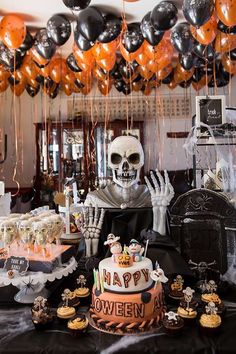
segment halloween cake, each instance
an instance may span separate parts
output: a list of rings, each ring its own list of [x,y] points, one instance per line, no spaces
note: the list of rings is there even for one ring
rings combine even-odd
[[[152,260],[137,254],[133,257],[132,253],[134,249],[133,244],[131,253],[127,248],[123,251],[128,253],[133,258],[133,262],[128,262],[126,267],[119,265],[119,257],[118,255],[102,260],[97,271],[94,270],[94,276],[95,282],[92,293],[91,317],[98,328],[104,329],[112,331],[128,332],[132,330],[146,330],[153,326],[158,325],[159,321],[163,318],[166,311],[163,291],[161,283],[168,280],[160,268],[153,270]],[[137,250],[141,248],[137,241]],[[112,243],[107,243],[112,249]]]

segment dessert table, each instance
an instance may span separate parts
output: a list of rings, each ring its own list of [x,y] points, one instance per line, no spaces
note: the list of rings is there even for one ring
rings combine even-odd
[[[63,354],[84,353],[99,353],[104,354],[123,353],[127,354],[132,353],[185,354],[226,354],[235,353],[236,343],[236,287],[231,287],[223,299],[227,309],[226,315],[223,319],[223,324],[219,334],[214,336],[208,337],[200,333],[197,326],[184,327],[182,334],[177,337],[170,336],[165,334],[162,328],[153,333],[147,333],[139,335],[119,336],[100,332],[90,326],[87,332],[78,337],[73,337],[62,324],[55,322],[51,330],[43,331],[45,332],[36,331],[31,321],[31,316],[30,307],[26,306],[2,306],[0,309],[0,353],[5,354],[51,353]],[[86,311],[87,307],[81,310]]]

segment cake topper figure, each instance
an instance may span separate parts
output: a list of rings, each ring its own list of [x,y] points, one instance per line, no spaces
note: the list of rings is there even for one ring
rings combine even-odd
[[[84,275],[79,275],[79,279],[78,277],[77,280],[76,279],[78,285],[82,288],[84,288],[85,284],[86,286],[87,281]]]
[[[142,255],[144,251],[144,247],[136,240],[135,239],[131,239],[128,249],[130,256],[132,256],[134,262],[138,262],[142,260]]]
[[[104,243],[104,245],[109,245],[109,246],[113,243],[118,241],[120,238],[119,236],[115,236],[114,234],[110,233],[109,235],[108,233],[107,239]]]
[[[120,243],[118,242],[114,242],[110,244],[110,251],[112,254],[112,258],[113,262],[117,263],[118,259],[119,256],[122,255],[122,247]]]
[[[155,289],[157,285],[157,284],[161,282],[161,283],[165,283],[169,280],[168,279],[165,275],[163,270],[160,268],[153,270],[150,274],[151,279],[154,281],[155,281]]]
[[[171,289],[174,290],[174,289],[180,291],[182,291],[183,287],[184,281],[181,275],[177,275],[175,279],[174,278],[174,282],[175,283],[171,284]]]
[[[194,290],[189,287],[187,287],[187,288],[183,290],[184,298],[184,299],[187,304],[187,307],[186,307],[188,311],[190,308],[190,304],[192,300],[193,296],[193,293],[196,291]]]
[[[69,297],[70,299],[71,291],[69,289],[65,289],[62,294],[61,296],[62,298],[63,303],[65,304],[64,306],[68,307]]]
[[[205,307],[207,315],[208,314],[212,315],[216,315],[218,310],[218,309],[215,304],[215,303],[211,301],[212,302],[209,302]]]

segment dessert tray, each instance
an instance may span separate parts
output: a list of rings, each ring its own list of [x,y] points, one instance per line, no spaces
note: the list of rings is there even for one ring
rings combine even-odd
[[[11,285],[15,286],[21,290],[16,294],[14,298],[16,302],[32,304],[37,296],[42,296],[48,298],[49,294],[48,290],[45,287],[47,281],[52,282],[57,279],[61,279],[74,271],[77,267],[77,263],[74,257],[71,257],[69,261],[55,267],[51,273],[36,272],[28,271],[23,275],[19,274],[15,274],[13,278],[9,278],[8,273],[4,270],[0,268],[0,287]]]

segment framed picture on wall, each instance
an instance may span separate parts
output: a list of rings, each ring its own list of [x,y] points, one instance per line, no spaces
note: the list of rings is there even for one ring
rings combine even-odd
[[[204,123],[208,125],[213,128],[223,124],[226,122],[225,105],[225,96],[223,95],[216,95],[214,96],[196,96],[196,125],[200,127],[200,123]]]

